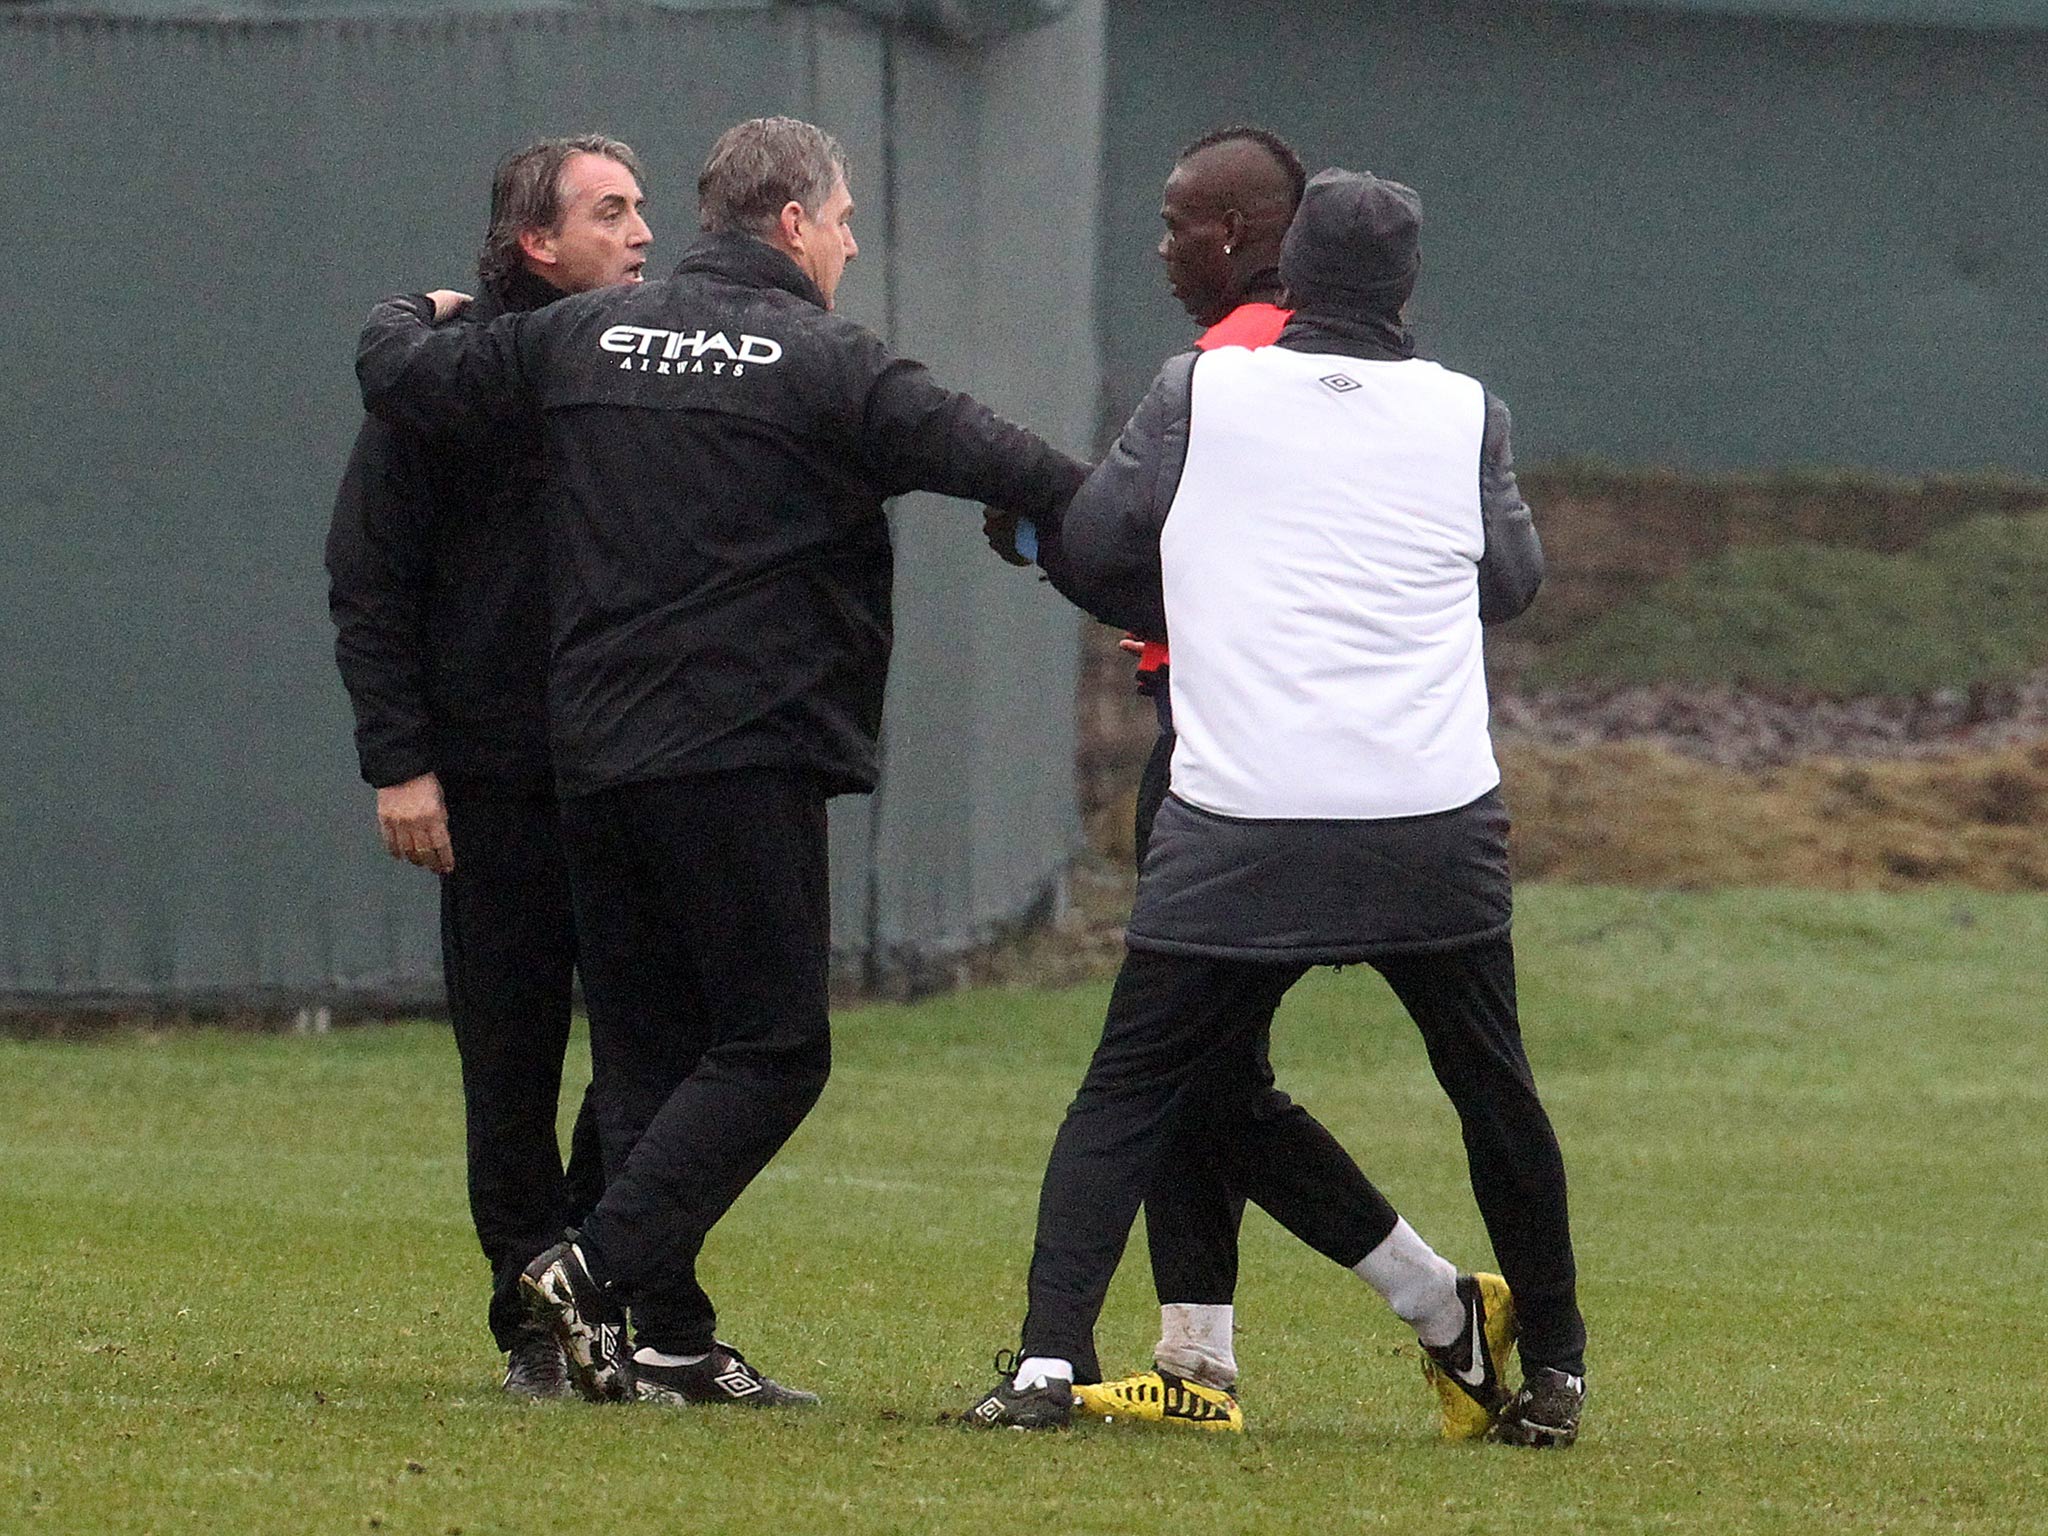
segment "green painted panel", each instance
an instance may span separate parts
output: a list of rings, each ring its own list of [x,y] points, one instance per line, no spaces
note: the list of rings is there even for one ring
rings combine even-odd
[[[175,20],[203,23],[352,19],[415,20],[440,16],[509,15],[622,9],[621,0],[12,0],[16,5],[33,5],[36,15],[110,19]],[[987,43],[1052,22],[1073,9],[1072,0],[844,0],[844,8],[872,20],[902,26],[936,40],[954,44]],[[781,5],[809,5],[812,0],[637,0],[647,10],[692,11],[769,10]]]
[[[855,163],[864,251],[841,292],[850,313],[883,328],[898,309],[891,292],[977,266],[979,182],[954,176],[942,145],[895,142],[893,55],[950,56],[841,9],[718,11],[636,8],[384,24],[169,27],[0,16],[0,173],[13,191],[15,300],[0,348],[0,414],[11,424],[0,474],[0,721],[0,998],[433,996],[438,964],[432,879],[388,861],[376,841],[332,656],[320,555],[333,489],[359,418],[351,369],[354,336],[370,299],[390,291],[467,282],[483,227],[489,170],[503,149],[542,134],[603,129],[634,143],[648,167],[656,263],[675,257],[694,230],[694,176],[716,132],[740,118],[781,110],[818,118],[846,139]],[[943,535],[905,539],[900,621],[914,639],[891,687],[887,817],[848,801],[835,817],[835,940],[929,952],[957,944],[1043,896],[1073,833],[1071,758],[1039,725],[1070,710],[1073,619],[1052,606],[1003,615],[1036,595],[1014,582],[990,607],[926,618],[918,596],[976,591],[995,573],[970,508],[943,503]],[[1042,356],[1003,404],[1079,447],[1097,375],[1086,345],[1056,375]],[[1069,301],[1063,276],[1007,272],[1000,296],[978,286],[916,328],[915,344],[950,362],[974,349],[961,331],[998,298],[1036,308]],[[1085,8],[1049,31],[1001,44],[983,61],[1003,75],[1054,39],[1099,57],[1099,14]],[[1019,138],[1016,103],[993,98],[970,63],[959,84],[973,133],[998,143]],[[989,757],[1008,765],[1007,836],[989,837],[977,816]],[[936,190],[930,209],[888,218],[893,185]],[[969,785],[967,799],[921,795],[919,782]],[[1098,95],[1068,95],[1067,118],[1090,117]],[[916,635],[943,634],[930,671]]]
[[[986,43],[1051,23],[1074,9],[1073,0],[845,0],[848,8],[883,21],[903,24],[937,41],[955,44]]]
[[[1558,0],[1562,3],[1613,9],[1646,9],[1712,15],[1737,15],[1781,19],[1801,19],[1850,24],[1874,24],[1958,28],[2048,28],[2048,4],[2041,0]]]
[[[1425,267],[1413,314],[1428,350],[1492,383],[1515,411],[1518,451],[1531,462],[1583,454],[1691,469],[1841,463],[1910,473],[1991,468],[2048,474],[2039,403],[2048,310],[2048,37],[1789,25],[1563,7],[1484,8],[1450,2],[1302,4],[1248,48],[1244,7],[1132,0],[1111,9],[1101,295],[1112,396],[1123,410],[1192,328],[1164,291],[1155,254],[1159,186],[1179,146],[1216,123],[1251,118],[1289,135],[1309,163],[1366,167],[1413,183],[1425,203]]]
[[[898,233],[893,290],[894,327],[902,346],[998,409],[1033,423],[1074,451],[1087,450],[1096,412],[1092,241],[1074,234],[1094,227],[1100,86],[1100,7],[1090,2],[1052,26],[981,53],[921,44],[901,48],[894,57],[891,216]],[[1030,575],[992,561],[980,542],[979,521],[954,502],[913,496],[898,507],[899,593],[898,666],[921,687],[891,690],[886,734],[890,777],[874,807],[891,857],[877,867],[883,951],[916,950],[922,934],[955,930],[963,912],[982,930],[1016,913],[1007,870],[1036,869],[1042,886],[1058,879],[1075,831],[1071,784],[1076,613]],[[938,719],[983,716],[990,724],[958,750],[903,750]],[[1063,133],[1042,134],[1043,116],[1057,104]],[[952,851],[961,832],[978,857],[963,861]],[[1043,771],[1048,760],[1069,765],[1064,781]]]
[[[256,993],[343,986],[417,992],[436,970],[432,880],[385,860],[351,761],[347,708],[333,669],[320,553],[333,489],[359,416],[351,375],[352,339],[369,298],[473,275],[491,165],[506,146],[543,133],[601,126],[633,141],[651,165],[658,248],[674,253],[692,223],[684,190],[711,134],[734,117],[803,101],[787,21],[646,14],[450,22],[430,36],[372,28],[145,28],[0,22],[0,172],[16,190],[20,231],[11,247],[29,300],[14,307],[0,379],[0,412],[18,424],[0,498],[10,558],[0,570],[0,644],[15,661],[0,678],[0,716],[28,727],[0,733],[0,774],[9,786],[0,833],[0,992]],[[643,60],[683,54],[700,60],[707,80],[683,100]]]

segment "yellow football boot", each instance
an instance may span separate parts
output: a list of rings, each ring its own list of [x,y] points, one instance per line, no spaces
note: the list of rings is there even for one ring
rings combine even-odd
[[[1080,1413],[1108,1420],[1121,1418],[1209,1431],[1243,1433],[1244,1422],[1241,1408],[1230,1393],[1189,1381],[1156,1368],[1109,1382],[1073,1387],[1074,1406]]]
[[[1487,1436],[1510,1396],[1505,1384],[1506,1365],[1517,1335],[1512,1297],[1506,1281],[1496,1274],[1460,1275],[1456,1288],[1466,1313],[1465,1329],[1453,1344],[1440,1348],[1423,1346],[1423,1373],[1439,1398],[1442,1438],[1449,1440],[1472,1440]]]

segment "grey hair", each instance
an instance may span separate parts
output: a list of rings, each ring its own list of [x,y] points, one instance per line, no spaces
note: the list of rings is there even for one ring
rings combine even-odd
[[[765,238],[772,234],[782,209],[794,200],[813,218],[847,173],[846,155],[837,141],[815,125],[785,116],[751,119],[727,130],[715,143],[698,182],[700,223],[705,232],[743,233]]]
[[[521,270],[523,257],[519,236],[528,231],[555,229],[562,216],[559,182],[562,169],[577,154],[596,154],[617,162],[644,184],[643,171],[631,147],[621,141],[597,134],[542,139],[509,153],[497,164],[492,183],[490,221],[478,264],[479,279],[486,288],[500,286]]]

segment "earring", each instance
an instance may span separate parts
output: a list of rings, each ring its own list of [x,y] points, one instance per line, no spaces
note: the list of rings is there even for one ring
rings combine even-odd
[[[1226,242],[1223,248],[1225,254],[1229,255],[1233,253],[1234,247],[1231,243]]]

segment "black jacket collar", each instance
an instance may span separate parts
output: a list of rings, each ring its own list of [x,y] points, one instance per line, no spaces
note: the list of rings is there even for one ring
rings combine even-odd
[[[1378,361],[1404,360],[1415,356],[1413,336],[1392,316],[1302,310],[1296,312],[1286,325],[1276,343],[1282,347],[1303,352],[1340,354]]]
[[[781,289],[824,309],[828,307],[820,290],[789,256],[764,241],[745,234],[717,233],[702,235],[685,250],[674,275],[711,274],[745,286]]]
[[[522,267],[503,280],[485,283],[479,301],[471,307],[471,318],[486,321],[502,314],[539,309],[565,296],[565,292],[544,279]]]

